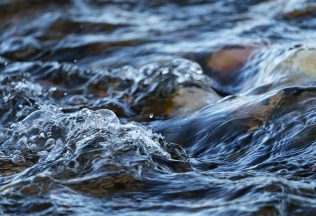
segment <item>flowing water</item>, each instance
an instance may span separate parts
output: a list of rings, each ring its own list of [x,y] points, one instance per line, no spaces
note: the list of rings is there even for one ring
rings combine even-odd
[[[0,215],[254,215],[316,215],[316,96],[316,2],[311,0],[151,0],[0,0]]]

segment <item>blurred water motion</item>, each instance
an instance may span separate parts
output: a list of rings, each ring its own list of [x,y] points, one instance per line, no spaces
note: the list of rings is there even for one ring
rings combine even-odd
[[[0,0],[0,215],[147,215],[151,214],[204,215],[316,215],[316,209],[316,127],[316,63],[315,35],[316,19],[316,2],[309,0],[185,0],[181,1],[161,0],[146,1],[120,0]]]

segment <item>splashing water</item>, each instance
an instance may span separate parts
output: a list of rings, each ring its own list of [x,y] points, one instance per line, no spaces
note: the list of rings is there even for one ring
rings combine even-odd
[[[316,3],[308,0],[182,1],[81,0],[35,1],[14,0],[0,2],[0,169],[0,214],[11,215],[166,215],[316,215],[315,177],[316,167],[316,90],[315,86],[316,58],[315,43]]]

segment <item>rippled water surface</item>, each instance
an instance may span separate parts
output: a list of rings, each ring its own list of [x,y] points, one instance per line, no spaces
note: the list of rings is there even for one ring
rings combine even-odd
[[[185,0],[181,1],[155,0],[151,1],[139,0],[0,0],[0,215],[243,215],[316,215],[316,32],[316,2],[311,0]]]

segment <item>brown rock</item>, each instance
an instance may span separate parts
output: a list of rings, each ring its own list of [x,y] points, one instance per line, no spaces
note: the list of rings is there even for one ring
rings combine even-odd
[[[222,76],[228,76],[232,73],[242,68],[245,64],[249,58],[252,52],[254,51],[255,47],[249,46],[235,46],[237,47],[226,48],[220,49],[214,52],[207,57],[207,68],[220,73],[219,75]]]
[[[213,52],[207,54],[203,54],[189,55],[188,58],[198,62],[202,67],[205,73],[212,77],[218,82],[223,85],[232,84],[236,79],[240,71],[245,65],[255,51],[261,47],[253,45],[232,45],[234,46],[229,46],[218,49]]]

